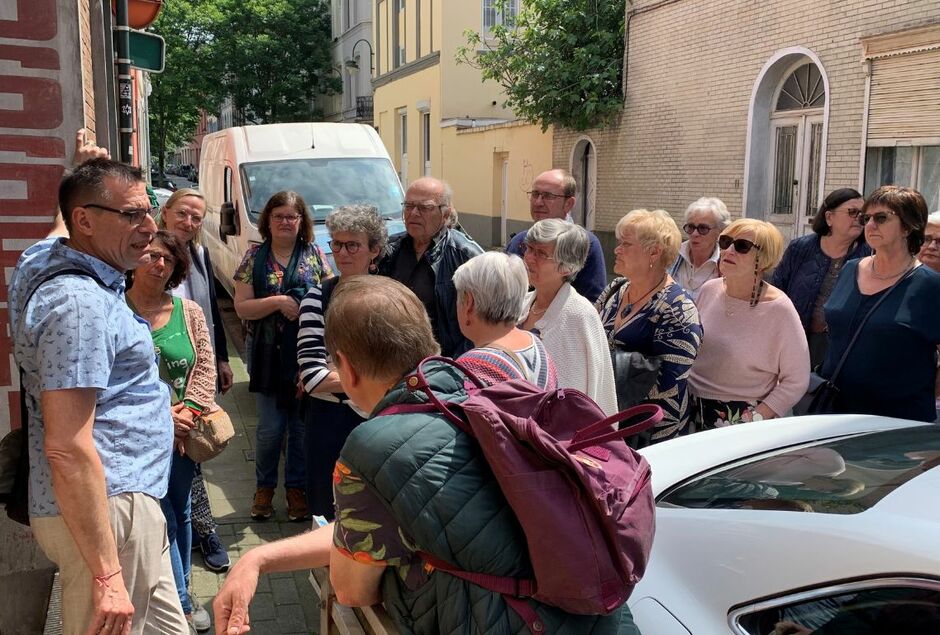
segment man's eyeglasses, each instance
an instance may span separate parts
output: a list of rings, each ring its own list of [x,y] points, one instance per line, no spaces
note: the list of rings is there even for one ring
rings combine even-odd
[[[344,247],[348,254],[352,255],[357,253],[362,246],[359,242],[353,241],[346,241],[332,240],[329,244],[333,253],[339,253]]]
[[[697,231],[701,235],[706,235],[715,228],[714,227],[706,224],[696,224],[688,223],[683,226],[683,230],[687,233],[687,235],[691,236]]]
[[[438,210],[444,206],[443,204],[428,204],[405,201],[402,204],[402,210],[403,214],[416,209],[420,214],[425,215],[431,214],[433,211]]]
[[[143,254],[141,258],[141,263],[146,264],[151,264],[156,262],[162,258],[166,267],[174,267],[176,260],[173,256],[157,251],[148,251]]]
[[[755,243],[749,240],[741,238],[735,239],[728,235],[722,235],[718,237],[718,242],[720,249],[725,250],[733,245],[735,251],[740,254],[748,254],[752,248],[759,250],[762,248]]]
[[[935,236],[925,235],[923,246],[926,247],[930,247],[932,244],[940,248],[940,236]]]
[[[555,259],[547,253],[539,249],[523,244],[522,249],[523,257],[530,255],[535,260],[539,262],[544,261],[555,261]]]
[[[875,224],[880,226],[888,221],[890,215],[898,215],[892,211],[885,211],[883,212],[879,212],[875,214],[861,214],[858,216],[859,222],[864,227],[870,220],[874,220]]]
[[[842,211],[846,213],[849,217],[854,218],[858,218],[861,213],[861,208],[848,208],[840,210],[838,209],[830,210],[832,213],[836,213]]]
[[[283,224],[295,224],[300,220],[301,216],[298,214],[280,215],[282,214],[275,214],[270,217],[274,223]]]
[[[188,218],[191,224],[195,227],[201,226],[203,222],[203,217],[195,213],[180,210],[174,212],[174,216],[178,222],[182,222]]]
[[[148,208],[137,208],[126,210],[119,209],[92,203],[86,203],[80,207],[92,208],[117,214],[126,217],[129,221],[131,227],[136,227],[142,224],[142,223],[147,216],[153,216],[159,211],[156,207]]]
[[[532,190],[527,192],[527,194],[532,201],[536,200],[541,199],[545,201],[555,201],[553,200],[568,198],[563,194],[558,194],[536,190]]]

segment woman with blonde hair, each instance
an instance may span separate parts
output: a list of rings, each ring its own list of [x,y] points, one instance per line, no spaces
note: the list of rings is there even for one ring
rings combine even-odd
[[[646,395],[640,395],[640,402],[658,404],[664,411],[664,419],[649,431],[636,438],[635,446],[640,447],[675,437],[688,429],[688,404],[687,383],[689,372],[701,342],[702,332],[698,312],[688,292],[666,271],[676,260],[681,242],[680,232],[670,215],[663,210],[638,209],[628,213],[616,224],[615,232],[618,242],[615,252],[614,272],[620,275],[602,292],[596,304],[612,351],[617,348],[644,356],[658,365],[655,381]],[[618,377],[618,395],[623,394],[627,377]],[[622,409],[634,404],[621,399],[618,405]]]
[[[808,348],[801,321],[790,299],[782,291],[764,281],[765,274],[779,263],[783,250],[783,237],[773,224],[754,219],[739,219],[726,228],[719,237],[721,278],[704,283],[697,301],[704,337],[689,379],[693,396],[693,418],[701,430],[785,415],[805,393],[808,385],[810,369]]]

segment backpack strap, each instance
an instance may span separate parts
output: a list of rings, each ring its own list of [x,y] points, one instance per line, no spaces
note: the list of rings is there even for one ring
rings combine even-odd
[[[583,428],[576,433],[567,449],[571,452],[594,446],[612,439],[623,438],[637,434],[648,429],[663,419],[664,414],[662,408],[654,404],[639,404]],[[648,415],[647,418],[637,423],[618,430],[611,430],[610,426],[616,423],[633,419],[643,415]],[[591,435],[598,432],[602,434]]]

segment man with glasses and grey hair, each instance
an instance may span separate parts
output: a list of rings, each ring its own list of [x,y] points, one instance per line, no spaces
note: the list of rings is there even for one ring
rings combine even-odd
[[[458,325],[456,304],[457,294],[452,279],[454,273],[459,266],[483,251],[478,244],[454,227],[456,213],[452,204],[452,190],[448,184],[432,177],[424,177],[416,180],[408,187],[403,204],[403,218],[407,233],[390,239],[384,256],[378,265],[379,273],[397,280],[413,291],[427,310],[435,336],[444,356],[457,357],[474,346],[461,332]]]
[[[166,494],[174,433],[168,387],[160,382],[149,326],[132,312],[125,300],[125,272],[140,264],[157,229],[141,171],[101,157],[84,163],[63,179],[59,189],[59,207],[70,238],[49,238],[28,248],[19,259],[11,280],[9,308],[14,357],[22,372],[30,472],[28,510],[32,531],[44,553],[60,568],[63,626],[66,634],[96,633],[119,634],[150,632],[182,634],[189,633],[172,574],[161,498]]]
[[[566,169],[552,169],[539,174],[533,182],[529,195],[531,216],[534,222],[549,218],[553,218],[573,222],[570,213],[576,203],[577,184],[574,178]],[[602,248],[598,239],[593,233],[588,232],[590,241],[588,257],[583,267],[571,284],[576,291],[593,303],[607,285],[607,272]],[[521,231],[514,235],[505,250],[522,258],[527,231]]]

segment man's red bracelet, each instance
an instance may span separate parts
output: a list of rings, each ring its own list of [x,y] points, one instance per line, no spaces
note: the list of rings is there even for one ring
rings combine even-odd
[[[119,569],[110,574],[99,576],[94,576],[94,581],[101,587],[105,587],[109,586],[108,581],[115,576],[121,573],[123,569]]]

